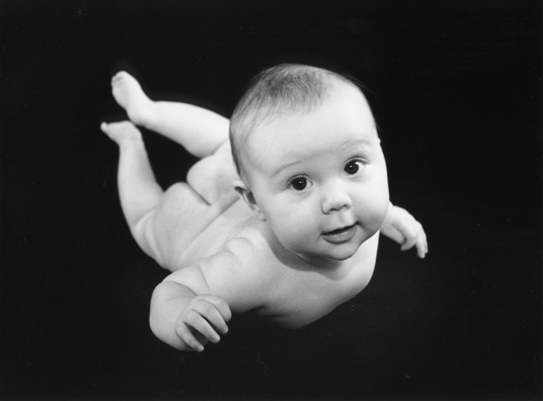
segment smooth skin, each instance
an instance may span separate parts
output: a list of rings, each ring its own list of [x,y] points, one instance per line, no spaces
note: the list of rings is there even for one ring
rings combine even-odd
[[[120,146],[119,187],[122,207],[133,235],[143,250],[172,273],[154,291],[151,303],[150,325],[154,333],[165,342],[178,349],[186,351],[202,351],[208,341],[215,343],[228,331],[228,323],[234,313],[253,311],[283,327],[298,328],[317,320],[360,292],[370,281],[374,269],[380,232],[401,244],[403,249],[416,248],[420,258],[428,252],[426,237],[421,225],[405,210],[392,205],[389,200],[385,161],[370,110],[363,96],[353,87],[339,82],[321,106],[312,112],[281,115],[261,125],[250,136],[243,156],[249,172],[243,180],[237,175],[232,161],[228,139],[228,120],[207,110],[180,103],[154,102],[145,95],[134,78],[123,72],[115,76],[112,82],[114,96],[132,121],[176,141],[202,158],[188,173],[187,183],[176,184],[164,192],[156,183],[138,129],[130,122],[102,124],[102,130]]]

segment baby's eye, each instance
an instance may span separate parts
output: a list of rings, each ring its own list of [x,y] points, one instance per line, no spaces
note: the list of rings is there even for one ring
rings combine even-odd
[[[295,177],[290,183],[291,187],[297,191],[302,191],[307,188],[308,184],[308,180],[306,178],[302,177]]]
[[[363,165],[361,161],[357,160],[352,160],[345,164],[344,170],[347,174],[352,175],[356,174]]]

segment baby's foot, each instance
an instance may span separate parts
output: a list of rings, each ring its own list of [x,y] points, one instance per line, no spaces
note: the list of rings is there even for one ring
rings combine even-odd
[[[113,76],[111,83],[113,95],[118,104],[125,109],[131,121],[138,125],[147,127],[154,115],[154,103],[143,91],[140,85],[136,79],[126,72],[122,71]]]
[[[112,123],[108,124],[103,122],[100,127],[103,132],[111,139],[113,140],[120,146],[135,142],[142,142],[141,132],[129,121],[123,121],[121,122]]]

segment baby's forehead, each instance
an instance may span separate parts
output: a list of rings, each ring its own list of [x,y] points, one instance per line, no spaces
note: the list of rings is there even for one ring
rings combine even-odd
[[[246,120],[249,124],[240,142],[241,146],[238,149],[239,160],[247,167],[257,162],[254,152],[265,158],[267,146],[273,143],[289,141],[290,136],[278,135],[282,130],[296,136],[297,130],[291,127],[299,127],[302,131],[306,131],[307,126],[321,127],[320,122],[325,123],[335,121],[341,125],[345,116],[351,122],[353,116],[357,116],[356,120],[366,127],[363,131],[375,131],[375,133],[371,132],[371,136],[376,135],[375,122],[368,103],[361,90],[353,83],[343,81],[337,78],[333,78],[326,91],[325,96],[321,97],[320,101],[307,104],[277,104],[271,107],[267,106],[253,110],[252,115]],[[311,142],[317,138],[311,138]],[[247,172],[252,169],[248,167]]]
[[[318,115],[324,112],[334,113],[334,110],[343,109],[348,109],[353,113],[367,115],[374,122],[373,115],[366,99],[360,89],[353,84],[349,83],[345,83],[336,79],[338,82],[322,100],[320,103],[305,106],[301,105],[288,107],[276,107],[269,109],[265,108],[256,112],[254,117],[255,123],[249,135],[253,139],[258,139],[258,133],[271,123],[275,123],[279,121],[284,121],[285,125],[290,124],[295,124],[299,121],[306,122],[318,118]]]
[[[244,150],[250,154],[256,151],[261,156],[265,156],[270,146],[275,147],[280,143],[287,143],[298,146],[309,147],[319,142],[328,144],[332,146],[339,146],[342,141],[350,142],[362,140],[371,141],[378,138],[374,119],[368,104],[365,98],[358,88],[345,85],[340,89],[332,93],[318,106],[309,110],[288,110],[284,112],[271,114],[257,123],[247,138],[246,146]]]
[[[319,102],[309,102],[305,104],[300,103],[298,104],[281,104],[281,102],[272,106],[267,105],[253,112],[253,116],[255,123],[253,131],[258,131],[258,128],[278,119],[285,118],[291,120],[311,118],[318,111],[330,105],[343,104],[349,104],[356,108],[359,107],[362,111],[371,113],[368,102],[360,89],[352,83],[341,81],[337,78],[330,78],[333,80],[325,94]]]

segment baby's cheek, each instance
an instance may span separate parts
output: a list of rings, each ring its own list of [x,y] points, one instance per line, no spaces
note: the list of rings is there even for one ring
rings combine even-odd
[[[296,248],[303,247],[305,242],[311,237],[311,219],[308,215],[305,219],[303,215],[296,215],[290,214],[289,216],[285,216],[281,219],[275,222],[275,229],[274,231],[280,242],[288,249],[293,250]]]
[[[299,242],[305,238],[306,238],[308,233],[307,230],[308,225],[299,224],[292,224],[293,222],[292,220],[287,223],[283,221],[283,228],[282,226],[283,236],[290,242]]]
[[[371,206],[367,208],[365,212],[366,216],[366,229],[373,234],[379,230],[384,222],[388,212],[388,198],[386,199],[383,198],[375,201]]]

